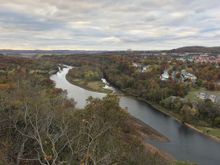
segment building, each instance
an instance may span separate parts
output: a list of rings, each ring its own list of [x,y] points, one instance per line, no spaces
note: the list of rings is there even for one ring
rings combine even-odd
[[[203,100],[207,99],[207,94],[203,92],[201,92],[198,94],[198,98],[199,98]]]
[[[170,76],[167,69],[166,71],[165,69],[164,73],[160,76],[160,78],[162,81],[166,81],[170,78],[175,81],[181,82],[180,81],[184,82],[189,81],[190,81],[194,83],[196,82],[197,78],[196,76],[190,73],[186,72],[186,70],[183,70],[180,72],[173,71]],[[179,76],[177,79],[177,73],[181,74],[180,75],[180,79]]]
[[[196,82],[197,78],[196,76],[192,74],[187,72],[184,70],[182,70],[181,73],[181,77],[182,81],[186,81],[189,80],[193,82]]]
[[[220,64],[220,55],[216,56],[202,55],[194,57],[194,62],[199,63],[213,63]]]
[[[213,103],[220,104],[220,96],[212,95],[214,94],[209,94],[204,92],[200,92],[197,97],[203,100],[210,99]]]
[[[167,81],[169,79],[169,75],[168,70],[163,71],[165,72],[160,76],[160,78],[162,81]]]
[[[132,63],[132,66],[137,68],[142,66],[141,65],[141,64],[136,63]]]
[[[213,95],[209,95],[209,99],[213,102],[217,102],[216,101],[217,96]]]
[[[142,72],[146,72],[150,69],[150,65],[146,65],[148,66],[143,66],[142,68]]]

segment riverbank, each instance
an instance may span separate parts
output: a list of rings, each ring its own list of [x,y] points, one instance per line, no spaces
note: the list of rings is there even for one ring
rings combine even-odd
[[[211,132],[206,131],[206,129],[204,129],[204,128],[200,126],[196,126],[188,123],[183,123],[180,118],[181,118],[181,116],[174,113],[170,112],[163,107],[159,105],[143,99],[137,97],[135,97],[139,100],[143,101],[149,105],[156,110],[157,110],[173,118],[180,123],[181,123],[198,132],[204,135],[213,140],[215,140],[215,141],[220,143],[220,137],[212,135],[212,134],[209,133]],[[211,129],[213,128],[207,127],[207,130]]]
[[[139,97],[131,93],[129,93],[124,90],[119,90],[128,96],[130,96],[134,97],[138,100],[142,101],[146,103],[152,108],[171,117],[180,123],[185,125],[194,130],[215,141],[220,143],[220,137],[218,137],[219,133],[216,133],[216,136],[212,134],[212,132],[210,131],[206,131],[214,128],[209,127],[204,127],[206,128],[199,126],[194,125],[187,123],[183,123],[181,120],[181,116],[177,114],[173,113],[169,111],[165,108],[161,106],[160,105],[147,100]]]
[[[185,125],[186,125],[192,129],[210,138],[213,140],[214,140],[219,143],[220,143],[220,138],[215,136],[213,136],[210,134],[209,133],[207,130],[213,129],[208,127],[209,128],[207,128],[196,126],[190,125],[192,124],[185,123]]]
[[[163,158],[164,160],[169,161],[173,161],[175,160],[174,157],[167,153],[159,149],[148,143],[145,142],[149,140],[152,141],[165,142],[163,143],[169,142],[169,139],[148,125],[141,121],[130,115],[129,116],[127,123],[130,128],[130,130],[132,130],[133,131],[128,133],[132,136],[134,136],[139,139],[145,148],[147,152],[149,152],[153,154],[156,154]],[[125,141],[127,137],[125,133]]]
[[[128,124],[132,129],[136,135],[141,135],[138,137],[141,137],[143,141],[144,140],[153,140],[161,142],[169,142],[169,139],[151,127],[138,119],[137,119],[134,117],[130,115],[129,114]]]

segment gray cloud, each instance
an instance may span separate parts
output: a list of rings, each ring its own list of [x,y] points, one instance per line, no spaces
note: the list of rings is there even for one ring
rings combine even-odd
[[[63,1],[45,0],[12,0],[8,1],[4,0],[0,0],[0,48],[29,49],[109,49],[126,49],[130,48],[135,49],[166,49],[188,45],[200,45],[215,46],[220,40],[220,0],[136,0],[79,0],[67,0]]]

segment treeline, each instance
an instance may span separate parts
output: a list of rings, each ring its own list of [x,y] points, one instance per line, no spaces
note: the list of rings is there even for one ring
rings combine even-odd
[[[74,69],[70,70],[68,74],[69,76],[70,77],[74,79],[82,79],[86,81],[100,81],[102,77],[103,79],[103,74],[99,67],[94,67],[87,65],[85,65],[81,67],[75,67]]]
[[[197,103],[196,104],[190,101],[191,100],[186,100],[182,98],[172,96],[165,99],[160,102],[160,105],[164,107],[169,111],[179,115],[179,118],[184,122],[186,122],[200,126],[211,127],[215,127],[220,128],[220,110],[218,105],[213,103],[211,100],[200,101]]]

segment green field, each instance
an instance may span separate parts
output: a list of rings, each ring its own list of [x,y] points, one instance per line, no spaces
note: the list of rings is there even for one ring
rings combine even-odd
[[[102,80],[98,81],[88,81],[81,79],[73,79],[67,76],[67,79],[72,83],[76,85],[91,91],[105,93],[111,93],[112,91],[108,89],[104,89],[105,84],[100,81]]]
[[[177,161],[172,165],[197,165],[197,164],[186,162],[181,161]]]
[[[196,127],[199,129],[205,134],[217,137],[218,138],[220,138],[220,129],[218,128],[203,127]]]

